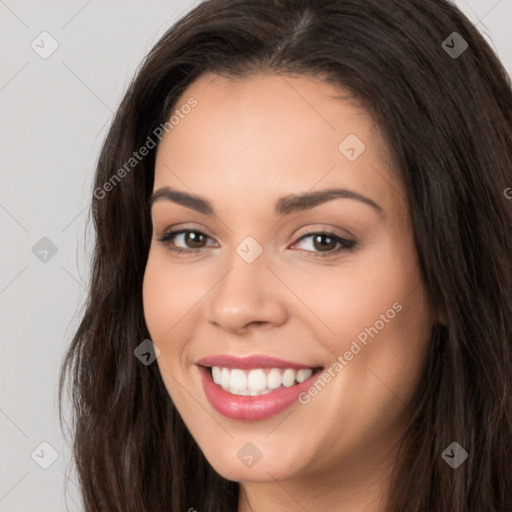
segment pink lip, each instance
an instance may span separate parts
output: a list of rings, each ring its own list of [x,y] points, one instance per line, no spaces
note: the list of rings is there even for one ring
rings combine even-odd
[[[311,377],[303,382],[287,388],[280,388],[264,395],[256,396],[242,396],[229,393],[225,391],[213,381],[209,371],[205,366],[198,366],[202,381],[204,391],[207,398],[216,411],[225,416],[231,419],[246,421],[251,421],[262,420],[277,415],[289,407],[298,400],[299,394],[307,390],[318,377],[318,372],[313,373]]]
[[[237,357],[229,355],[215,355],[200,359],[195,363],[198,365],[210,367],[215,366],[226,368],[248,369],[267,368],[281,368],[302,369],[315,368],[315,366],[301,364],[283,360],[263,355],[253,356]]]

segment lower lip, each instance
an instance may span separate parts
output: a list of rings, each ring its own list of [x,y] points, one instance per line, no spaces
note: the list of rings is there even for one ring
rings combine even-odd
[[[246,421],[252,421],[265,419],[276,415],[285,410],[298,400],[298,395],[302,392],[307,390],[318,377],[318,372],[313,373],[311,377],[301,383],[295,385],[288,388],[282,388],[260,396],[244,396],[232,394],[225,391],[213,381],[208,369],[198,365],[202,380],[204,391],[207,398],[216,411],[225,416],[231,419]]]

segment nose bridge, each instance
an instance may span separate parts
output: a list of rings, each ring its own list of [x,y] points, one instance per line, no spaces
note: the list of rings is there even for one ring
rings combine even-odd
[[[251,323],[279,323],[283,320],[285,313],[284,304],[270,280],[274,277],[267,267],[269,263],[268,255],[254,239],[244,239],[235,249],[227,260],[229,266],[221,279],[213,289],[209,295],[207,312],[208,320],[228,330],[234,331],[239,330]]]

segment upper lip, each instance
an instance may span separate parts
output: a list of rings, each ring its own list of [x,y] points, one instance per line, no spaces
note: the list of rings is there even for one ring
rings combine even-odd
[[[319,366],[302,364],[290,361],[288,361],[264,355],[255,355],[242,357],[225,354],[215,355],[202,358],[195,362],[196,364],[207,367],[215,366],[224,368],[241,369],[274,368],[280,368],[303,369],[316,368]]]

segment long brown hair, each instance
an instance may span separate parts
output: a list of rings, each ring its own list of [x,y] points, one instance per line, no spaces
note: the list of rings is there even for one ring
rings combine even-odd
[[[153,229],[147,203],[153,187],[155,150],[126,168],[126,162],[170,116],[181,93],[205,71],[241,78],[264,69],[280,73],[319,76],[349,91],[368,110],[380,127],[392,153],[396,170],[407,192],[422,271],[431,300],[445,315],[445,323],[434,326],[427,368],[410,409],[414,412],[402,443],[391,485],[387,512],[510,512],[512,506],[512,203],[505,191],[512,186],[512,90],[509,75],[481,34],[454,5],[444,0],[212,0],[201,3],[169,29],[149,53],[123,98],[102,147],[95,176],[91,213],[95,229],[94,252],[88,298],[78,327],[62,365],[59,385],[59,411],[62,419],[62,396],[68,380],[73,408],[73,453],[86,511],[152,512],[173,511],[228,512],[237,510],[239,486],[215,473],[186,429],[165,388],[156,363],[145,367],[134,355],[134,349],[149,335],[142,312],[142,283]],[[443,460],[442,453],[454,441],[469,453],[467,460],[455,470]]]

